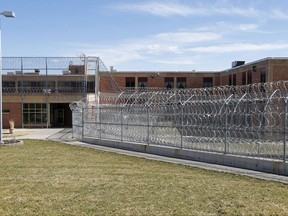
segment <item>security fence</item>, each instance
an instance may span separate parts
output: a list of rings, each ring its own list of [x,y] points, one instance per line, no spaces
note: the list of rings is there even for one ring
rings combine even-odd
[[[101,73],[102,79],[110,86],[112,91],[119,91],[119,87],[107,69],[102,60],[98,57],[90,56],[85,56],[84,54],[78,57],[2,57],[2,65],[3,83],[2,90],[3,94],[22,94],[24,98],[26,95],[33,94],[69,93],[73,94],[77,93],[82,94],[84,98],[87,93],[94,93],[98,90],[99,92],[98,86],[94,83],[98,83],[100,78],[98,73]],[[58,76],[59,80],[57,84],[55,79],[51,78]]]
[[[79,139],[90,138],[115,140],[125,142],[145,143],[151,145],[160,145],[185,149],[197,150],[247,156],[287,161],[287,117],[288,81],[282,81],[242,86],[224,86],[196,89],[166,90],[144,89],[133,92],[129,91],[107,96],[102,94],[99,99],[100,103],[93,101],[83,100],[69,105],[73,112],[73,137]]]
[[[8,127],[8,120],[17,118],[17,127],[22,127],[26,128],[35,127],[56,127],[71,126],[71,111],[68,106],[72,101],[90,97],[96,96],[99,90],[99,82],[101,73],[101,80],[109,85],[111,91],[119,91],[119,87],[111,75],[102,61],[99,57],[81,55],[78,57],[2,57],[2,82],[0,82],[3,95],[3,109],[5,112],[3,123],[4,127]],[[18,114],[22,112],[22,119]]]

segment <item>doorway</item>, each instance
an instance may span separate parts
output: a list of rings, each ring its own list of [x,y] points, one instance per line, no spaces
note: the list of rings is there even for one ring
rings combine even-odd
[[[69,103],[51,103],[50,106],[50,123],[51,127],[72,127],[72,111],[70,110]]]

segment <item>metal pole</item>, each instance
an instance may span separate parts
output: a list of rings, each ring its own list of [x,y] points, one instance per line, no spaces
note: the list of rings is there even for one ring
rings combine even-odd
[[[80,140],[83,140],[84,136],[84,106],[82,106],[82,139]]]
[[[121,106],[120,110],[121,109],[120,115],[121,113],[121,142],[123,142],[123,107]]]
[[[88,57],[87,58],[84,54],[84,71],[83,75],[84,77],[84,81],[83,85],[84,83],[83,90],[83,98],[85,98],[87,102],[87,71]]]
[[[181,110],[181,149],[183,149],[183,138],[184,124],[184,106],[186,105],[182,105]]]
[[[149,146],[150,143],[150,113],[149,106],[147,106],[147,124],[148,122],[147,127],[147,142]]]
[[[285,109],[284,116],[284,123],[283,136],[284,140],[283,153],[283,161],[286,162],[286,125],[287,119],[286,121],[287,115],[287,97],[286,100],[284,102]]]
[[[2,131],[3,126],[2,117],[3,113],[2,115],[2,47],[1,40],[2,42],[1,33],[2,35],[1,30],[1,17],[0,19],[0,144],[4,143],[3,142]]]
[[[96,64],[95,79],[95,98],[96,104],[99,104],[99,95],[100,83],[100,79],[99,68],[100,62],[98,61],[100,61],[99,57],[97,57]]]
[[[24,128],[24,117],[23,113],[24,109],[24,101],[23,86],[23,76],[24,70],[23,63],[23,59],[21,56],[21,84],[20,88],[21,94],[21,98],[22,114],[22,128]],[[18,86],[18,93],[19,91],[19,84]]]
[[[15,18],[15,13],[11,11],[5,11],[0,13],[0,144],[4,143],[3,142],[3,135],[2,131],[3,127],[3,121],[2,116],[3,118],[2,107],[2,39],[1,34],[2,36],[1,25],[1,16],[4,16],[10,18]]]
[[[99,131],[100,129],[99,134],[99,138],[101,141],[102,127],[102,122],[101,118],[102,120],[101,109],[103,108],[99,107]]]
[[[225,104],[225,143],[224,152],[226,155],[227,151],[227,141],[228,131],[227,126],[228,128],[228,124],[227,109],[226,111],[227,104]]]
[[[47,57],[45,58],[46,62],[45,60],[46,66],[46,73],[45,88],[45,92],[46,108],[46,128],[49,128],[50,117],[49,112],[50,109],[48,109],[49,104],[48,101],[48,93],[49,95],[48,88],[48,64]]]

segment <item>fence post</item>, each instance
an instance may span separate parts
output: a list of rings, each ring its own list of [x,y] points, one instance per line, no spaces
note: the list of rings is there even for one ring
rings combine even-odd
[[[147,107],[147,142],[149,146],[150,143],[150,115],[149,104]]]
[[[287,97],[284,102],[285,109],[283,110],[285,110],[284,113],[284,122],[283,135],[284,141],[283,145],[284,143],[283,150],[283,161],[286,162],[286,123],[287,119],[286,121],[287,115]]]
[[[120,115],[121,115],[120,119],[121,117],[121,123],[120,121],[121,125],[121,142],[123,142],[123,108],[121,105],[120,111],[121,109]]]
[[[233,94],[232,94],[225,100],[224,104],[225,118],[225,126],[224,130],[225,134],[224,136],[225,136],[224,140],[225,138],[225,147],[224,154],[228,154],[226,153],[229,152],[228,143],[228,114],[229,108],[228,106],[229,102],[233,96]]]
[[[224,154],[227,154],[227,143],[228,129],[228,122],[227,109],[227,105],[225,101],[225,110],[224,108],[225,112],[225,130],[224,128],[225,133],[224,146],[225,144],[224,149]]]
[[[84,136],[84,109],[85,109],[83,105],[82,107],[82,136],[81,140],[83,140]]]
[[[102,119],[101,121],[102,118],[101,113],[102,115],[102,110],[101,112],[102,108],[100,106],[99,109],[99,138],[101,141],[102,127]]]
[[[182,105],[181,108],[181,149],[183,149],[183,133],[184,129],[182,128],[184,128],[183,124],[184,126],[184,106],[186,105]]]

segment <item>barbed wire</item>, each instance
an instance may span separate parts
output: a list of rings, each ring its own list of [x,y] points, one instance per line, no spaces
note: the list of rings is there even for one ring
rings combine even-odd
[[[108,96],[104,94],[101,96],[98,104],[91,100],[79,109],[83,115],[83,125],[76,130],[82,130],[84,136],[135,142],[142,142],[188,149],[200,150],[257,157],[287,160],[286,138],[287,128],[287,96],[288,81],[253,84],[244,86],[220,86],[211,88],[147,91],[127,91],[117,94]]]

